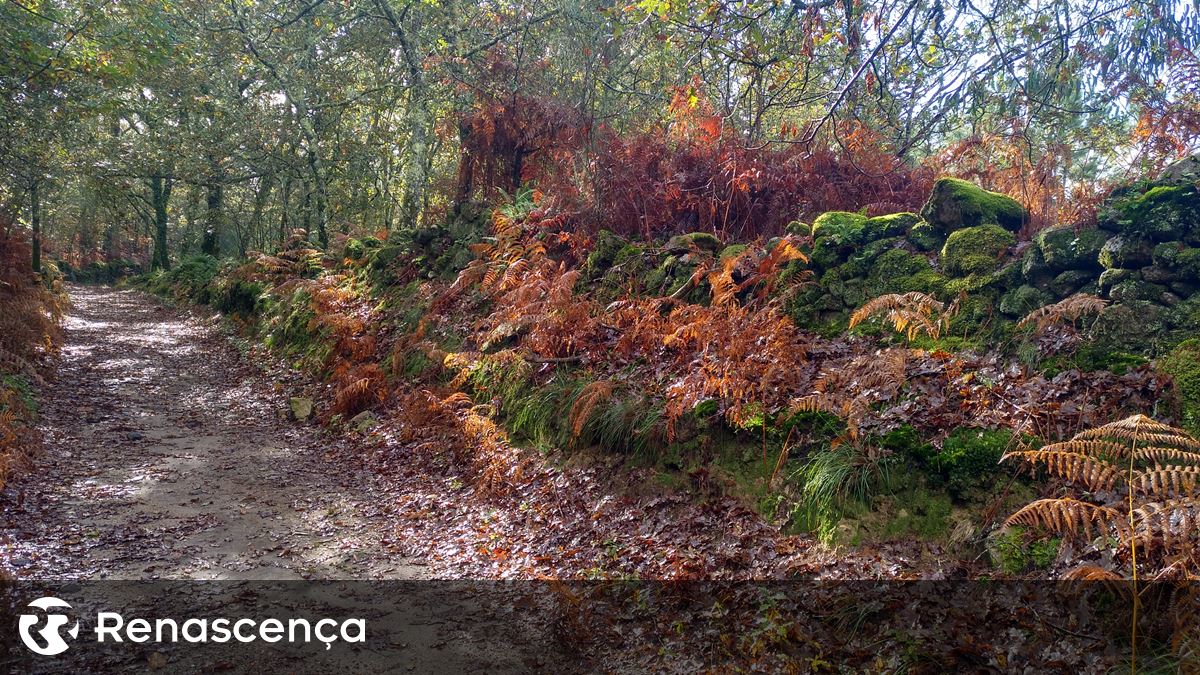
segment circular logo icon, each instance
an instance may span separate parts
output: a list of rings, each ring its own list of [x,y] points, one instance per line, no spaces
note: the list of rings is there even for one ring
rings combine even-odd
[[[69,610],[71,606],[66,602],[54,597],[41,597],[29,603],[29,607],[45,611],[45,626],[37,627],[44,620],[40,614],[20,614],[18,625],[20,636],[25,646],[39,655],[50,656],[61,654],[69,648],[69,644],[64,640],[61,629],[66,626],[70,618],[64,613],[50,611],[56,608],[64,608]],[[77,620],[66,632],[73,639],[77,638],[79,629]]]

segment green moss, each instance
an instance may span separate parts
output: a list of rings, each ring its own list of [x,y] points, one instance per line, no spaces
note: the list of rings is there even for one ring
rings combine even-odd
[[[1122,303],[1127,303],[1131,301],[1146,301],[1157,302],[1161,300],[1166,290],[1164,286],[1147,282],[1139,279],[1127,279],[1115,285],[1107,292],[1113,302]]]
[[[921,251],[933,251],[940,250],[945,241],[945,235],[928,223],[922,221],[914,225],[907,234],[907,239],[916,248]]]
[[[869,218],[864,224],[864,230],[870,239],[876,239],[888,237],[901,237],[906,236],[912,227],[921,222],[920,217],[913,213],[901,212]]]
[[[343,257],[353,260],[361,259],[367,250],[361,241],[351,238],[347,240],[343,249]]]
[[[670,253],[677,254],[686,253],[694,248],[710,252],[714,254],[718,253],[724,246],[722,242],[712,234],[703,232],[692,232],[671,237],[664,248]]]
[[[817,217],[813,222],[814,236],[816,240],[829,239],[840,245],[850,245],[866,243],[868,239],[865,227],[868,219],[863,215],[857,213],[836,211],[825,213]]]
[[[921,211],[921,216],[942,233],[948,234],[962,228],[991,224],[998,225],[1006,230],[1014,232],[1020,230],[1027,218],[1026,210],[1015,200],[1003,194],[987,191],[969,182],[952,178],[942,178],[937,181],[929,199]]]
[[[1195,239],[1200,238],[1200,196],[1194,186],[1152,185],[1147,187],[1138,185],[1115,198],[1101,213],[1101,223],[1126,235],[1158,241],[1193,239],[1192,243],[1200,243]]]
[[[1077,292],[1087,284],[1095,280],[1097,276],[1094,272],[1082,270],[1069,270],[1057,275],[1050,285],[1050,291],[1054,298],[1064,298]]]
[[[1015,237],[1005,229],[996,225],[980,225],[955,231],[948,237],[940,255],[942,267],[948,275],[961,277],[973,274],[986,274],[994,271],[999,267],[1003,253],[1016,243]]]
[[[1102,248],[1098,260],[1105,269],[1134,269],[1149,265],[1152,261],[1152,254],[1153,250],[1149,241],[1139,237],[1120,235],[1109,239]]]
[[[743,244],[731,244],[722,249],[718,259],[723,261],[740,255],[747,249],[747,245]]]
[[[882,536],[887,539],[908,538],[914,537],[928,541],[944,540],[950,528],[953,505],[949,495],[931,491],[923,486],[897,494],[893,497],[892,518],[885,524]]]
[[[1179,251],[1176,257],[1176,268],[1181,279],[1188,281],[1200,281],[1200,248],[1188,248]]]
[[[1050,303],[1052,299],[1048,293],[1035,287],[1027,285],[1023,285],[1003,295],[1000,300],[998,309],[1005,315],[1015,318],[1023,317],[1031,311]]]
[[[1193,338],[1183,342],[1168,354],[1156,361],[1156,369],[1161,373],[1170,377],[1173,383],[1173,392],[1183,426],[1194,434],[1200,435],[1200,339]]]
[[[1035,240],[1045,262],[1055,273],[1070,270],[1082,270],[1099,269],[1099,255],[1108,237],[1105,233],[1097,229],[1087,229],[1077,232],[1071,226],[1060,226],[1041,231]]]
[[[596,236],[594,246],[588,256],[585,267],[585,271],[588,277],[593,279],[598,278],[613,265],[619,252],[627,245],[627,241],[608,230],[601,230]]]

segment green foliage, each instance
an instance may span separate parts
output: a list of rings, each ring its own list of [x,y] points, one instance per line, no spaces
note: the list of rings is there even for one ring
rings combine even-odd
[[[662,405],[634,392],[618,393],[599,406],[588,418],[577,441],[577,445],[590,445],[639,457],[653,457],[667,445],[666,415]]]
[[[262,284],[235,278],[221,278],[212,285],[210,295],[210,304],[216,309],[225,313],[249,317],[255,314],[259,308],[259,301],[266,290]]]
[[[836,535],[836,526],[846,513],[857,508],[869,506],[877,491],[890,485],[892,472],[897,460],[893,455],[867,451],[845,443],[834,449],[818,451],[810,455],[806,463],[793,473],[790,479],[799,489],[796,509],[792,512],[793,524],[803,530],[816,532],[823,541],[831,543]]]
[[[952,432],[943,442],[941,450],[926,459],[930,477],[937,483],[944,484],[951,495],[957,498],[963,497],[972,489],[985,486],[989,480],[1001,473],[997,468],[1000,458],[1013,442],[1012,432],[1006,429],[990,430],[986,429],[960,428]]]
[[[1001,530],[995,535],[990,544],[990,549],[993,564],[1006,574],[1015,575],[1023,573],[1031,568],[1046,569],[1056,561],[1062,540],[1058,537],[1031,540],[1023,527],[1009,527]]]
[[[986,274],[994,271],[999,267],[1002,254],[1017,242],[1015,237],[1002,227],[988,224],[956,230],[949,235],[939,256],[944,270],[949,276],[962,277],[974,274]]]
[[[215,257],[204,255],[196,255],[183,258],[171,271],[151,274],[140,281],[153,293],[202,304],[209,304],[211,297],[211,285],[221,268],[220,262]]]
[[[32,385],[25,376],[16,374],[0,374],[0,389],[12,391],[24,410],[18,412],[17,417],[28,417],[34,415],[37,410],[37,403]],[[3,402],[6,397],[0,395],[0,413],[7,410]]]
[[[1180,412],[1181,426],[1196,434],[1200,434],[1200,338],[1192,338],[1181,343],[1173,350],[1156,361],[1157,371],[1172,378],[1174,395]]]

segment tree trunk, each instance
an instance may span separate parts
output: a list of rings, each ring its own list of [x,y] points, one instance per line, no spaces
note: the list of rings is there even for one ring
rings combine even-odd
[[[217,257],[221,254],[221,239],[223,235],[222,218],[222,206],[224,195],[222,183],[215,179],[207,185],[207,209],[205,223],[206,227],[201,247],[201,253]]]
[[[31,226],[32,268],[35,273],[41,272],[41,216],[39,188],[40,181],[34,180],[30,186],[31,208]]]
[[[283,249],[287,242],[289,234],[289,220],[290,198],[292,187],[291,176],[285,175],[282,182],[281,191],[281,212],[279,224],[279,248]]]
[[[152,269],[169,270],[169,259],[167,243],[167,236],[168,214],[167,209],[172,188],[172,179],[162,177],[161,173],[156,173],[151,179],[150,183],[154,213],[154,250],[152,258]]]
[[[261,232],[262,215],[267,201],[274,185],[274,174],[267,174],[262,177],[256,194],[250,225],[250,236],[257,241],[265,242],[270,238]],[[246,252],[245,236],[240,241],[240,255],[245,258]]]

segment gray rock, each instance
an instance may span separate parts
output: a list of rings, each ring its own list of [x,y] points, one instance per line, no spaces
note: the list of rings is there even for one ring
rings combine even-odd
[[[306,421],[312,417],[314,410],[314,404],[312,399],[301,397],[291,397],[289,400],[289,405],[292,418],[298,421]]]

